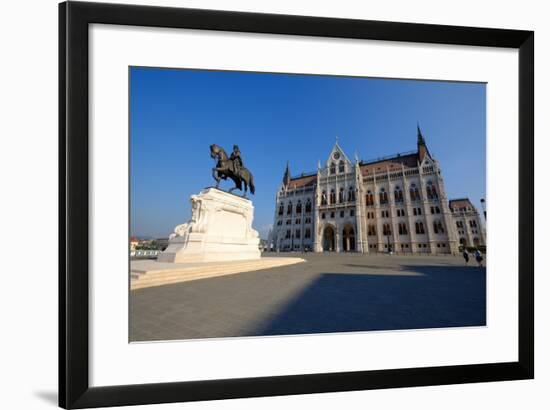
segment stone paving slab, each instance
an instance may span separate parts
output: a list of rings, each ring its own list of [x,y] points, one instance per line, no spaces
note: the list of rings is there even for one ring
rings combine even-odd
[[[295,256],[304,258],[306,262],[299,264],[132,291],[130,298],[130,341],[197,339],[219,337],[261,336],[337,332],[480,326],[486,325],[486,270],[471,263],[466,267],[462,258],[447,256],[422,256],[331,254],[280,254],[281,257]]]

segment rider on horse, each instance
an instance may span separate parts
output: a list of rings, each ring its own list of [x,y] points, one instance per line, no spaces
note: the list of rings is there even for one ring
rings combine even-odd
[[[234,173],[237,175],[240,175],[240,169],[244,167],[244,165],[242,159],[240,150],[238,146],[239,145],[233,145],[233,151],[230,157],[231,162],[232,161],[234,169]]]
[[[217,161],[216,167],[212,169],[212,175],[216,182],[216,188],[219,188],[220,180],[232,179],[236,185],[227,192],[231,192],[236,189],[243,190],[243,183],[244,185],[244,197],[249,187],[252,194],[256,193],[253,181],[253,177],[249,170],[244,166],[239,148],[236,144],[233,147],[233,151],[229,157],[223,148],[213,143],[210,147],[210,156]]]

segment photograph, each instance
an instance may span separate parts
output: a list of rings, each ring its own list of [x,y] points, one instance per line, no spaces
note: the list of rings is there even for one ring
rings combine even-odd
[[[56,333],[41,339],[40,349],[22,344],[38,360],[57,360],[57,394],[42,381],[54,375],[51,365],[36,381],[34,401],[56,401],[63,409],[137,405],[244,406],[315,408],[402,405],[517,408],[538,402],[545,380],[535,379],[535,307],[543,298],[535,298],[535,269],[543,265],[535,256],[535,232],[544,233],[535,219],[536,156],[545,156],[545,149],[535,150],[535,67],[545,65],[543,57],[535,61],[535,31],[545,31],[541,12],[531,24],[526,6],[494,14],[494,7],[458,8],[450,15],[429,5],[310,8],[276,2],[272,8],[209,5],[125,4],[71,1],[58,4],[57,53],[51,51],[56,39],[30,31],[27,39],[50,44],[29,55],[52,60],[52,70],[24,70],[34,64],[15,64],[26,80],[55,89],[51,74],[57,72],[58,104],[52,104],[51,91],[34,120],[15,118],[13,136],[27,125],[35,130],[13,140],[31,157],[22,162],[28,181],[10,178],[29,195],[28,206],[44,211],[44,195],[54,195],[57,217],[30,218],[36,213],[22,208],[34,227],[24,230],[12,212],[7,220],[27,238],[37,223],[57,222],[57,241],[37,260],[41,268],[47,258],[57,261],[57,286],[39,269],[30,297],[56,298],[56,324],[46,321],[47,303],[28,303],[24,340],[35,343],[37,334]],[[46,168],[36,172],[28,166],[57,156],[56,190],[40,182]],[[18,87],[12,101],[26,108],[36,87]],[[58,144],[43,144],[47,121],[58,128]],[[15,273],[29,257],[28,245],[23,248],[28,255],[11,256]],[[12,309],[21,305],[22,282],[13,292]],[[9,370],[18,375],[21,366],[16,362]],[[53,341],[57,355],[44,343]]]
[[[129,146],[129,342],[305,335],[351,332],[395,331],[486,326],[486,268],[487,264],[486,187],[486,82],[341,76],[300,73],[227,71],[177,67],[129,66]]]

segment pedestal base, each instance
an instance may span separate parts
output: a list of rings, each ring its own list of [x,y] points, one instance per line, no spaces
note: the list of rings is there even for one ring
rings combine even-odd
[[[253,271],[275,268],[305,262],[305,259],[294,257],[262,257],[261,259],[218,262],[190,263],[164,263],[152,260],[137,260],[131,261],[131,290],[197,280]]]
[[[188,223],[177,226],[170,239],[169,246],[158,258],[159,262],[185,263],[244,260],[260,259],[259,241],[258,232],[252,229],[253,211],[253,206],[250,200],[213,188],[206,188],[200,194],[191,196],[192,216]]]

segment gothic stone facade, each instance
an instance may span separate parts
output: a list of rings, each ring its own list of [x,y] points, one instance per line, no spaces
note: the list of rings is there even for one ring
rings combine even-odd
[[[288,163],[280,189],[277,193],[273,228],[269,240],[271,249],[276,251],[353,252],[367,253],[374,252],[418,253],[440,254],[458,253],[460,246],[476,246],[485,245],[485,236],[482,227],[479,213],[468,199],[448,200],[439,163],[429,152],[423,136],[418,128],[417,151],[367,162],[357,160],[351,161],[336,141],[324,166],[318,164],[317,172],[291,178]]]

